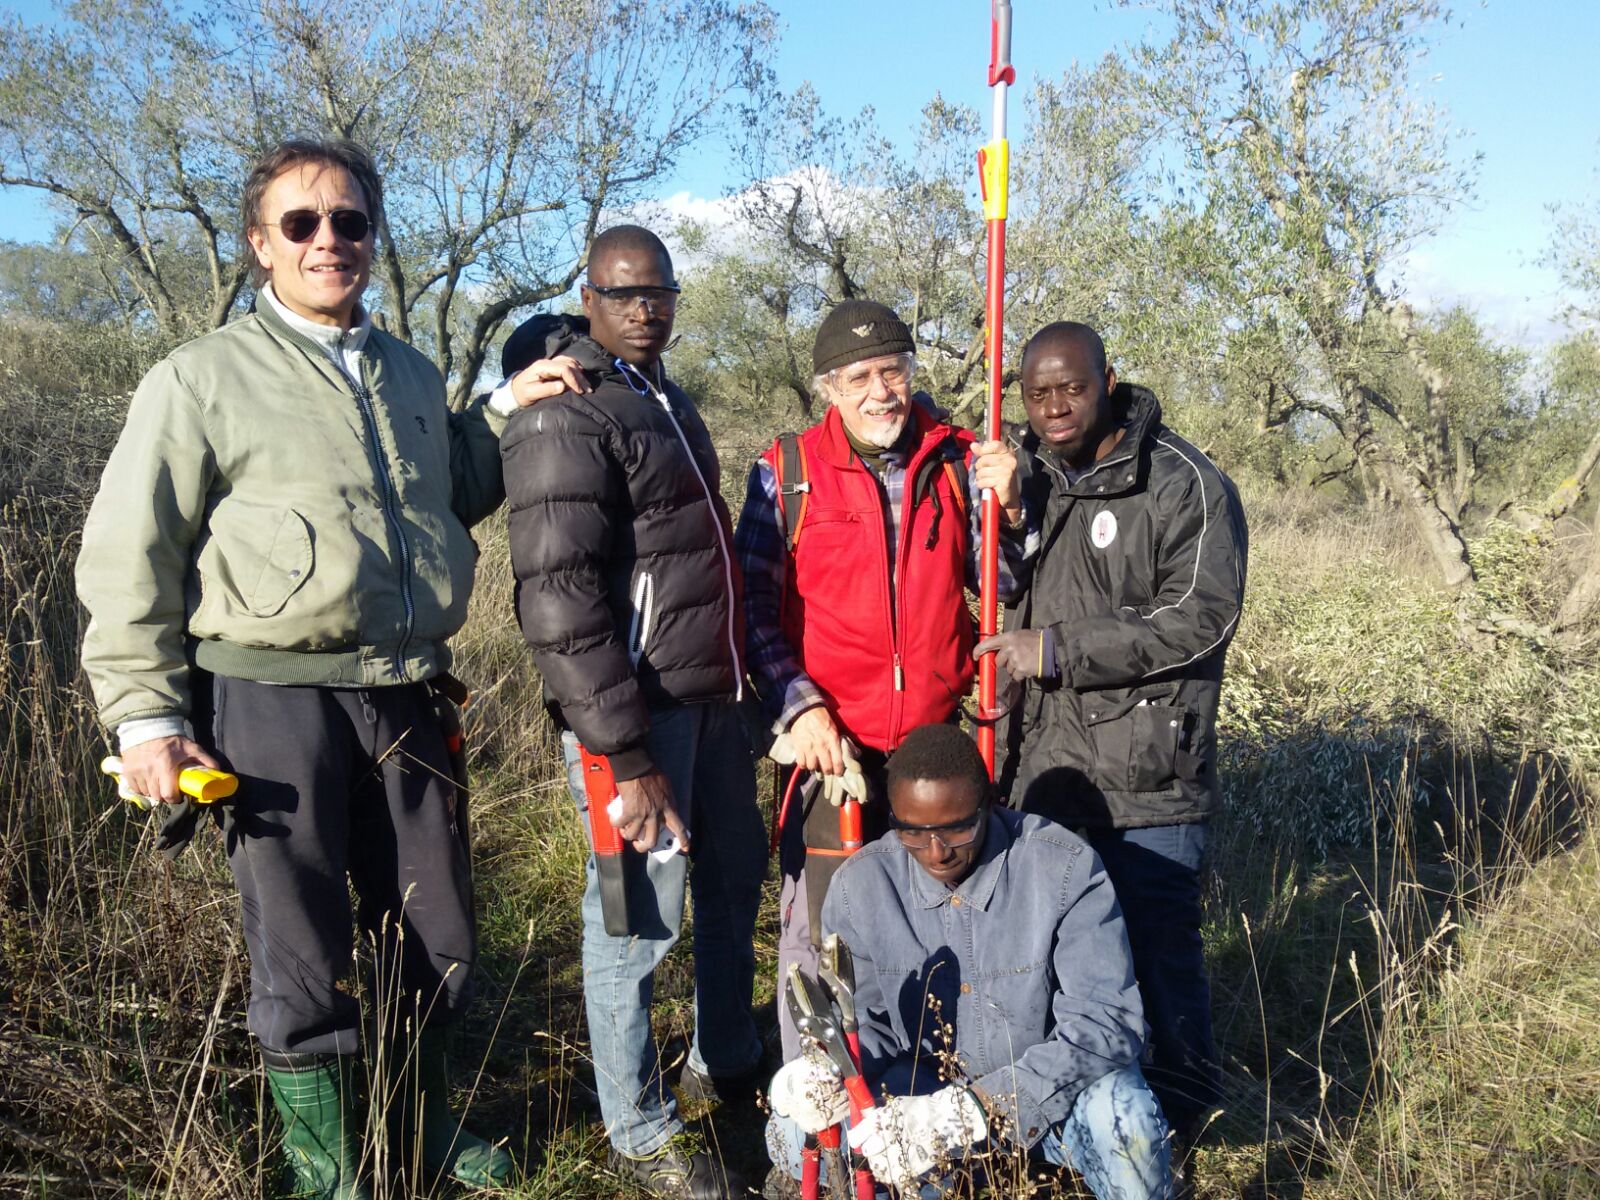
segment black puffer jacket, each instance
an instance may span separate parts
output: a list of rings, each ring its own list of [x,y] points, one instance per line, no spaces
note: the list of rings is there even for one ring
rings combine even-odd
[[[586,396],[564,393],[513,415],[501,441],[518,614],[554,714],[589,750],[610,756],[617,779],[637,778],[653,765],[643,745],[651,707],[737,697],[742,670],[737,651],[743,640],[729,515],[719,492],[719,465],[707,431],[687,396],[658,367],[651,379],[620,362],[589,338],[582,318],[540,319],[546,332],[537,355],[569,354],[580,362],[594,390]]]
[[[1070,486],[1031,431],[1023,438],[1022,488],[1030,514],[1042,513],[1042,544],[1028,592],[1007,611],[1006,628],[1051,628],[1061,675],[1059,680],[1029,684],[1010,719],[1000,783],[1012,805],[1078,827],[1136,827],[1201,821],[1216,807],[1216,724],[1225,653],[1240,616],[1246,576],[1247,534],[1242,506],[1234,485],[1205,455],[1161,424],[1159,403],[1148,389],[1120,383],[1112,398],[1129,429],[1116,450]]]

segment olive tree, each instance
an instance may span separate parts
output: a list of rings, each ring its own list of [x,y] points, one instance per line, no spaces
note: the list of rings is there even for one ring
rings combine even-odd
[[[1239,327],[1271,323],[1307,352],[1286,356],[1299,377],[1272,381],[1270,423],[1315,413],[1335,428],[1347,447],[1410,515],[1447,587],[1466,592],[1475,578],[1461,524],[1462,473],[1470,462],[1458,409],[1460,395],[1402,287],[1404,257],[1470,190],[1474,166],[1453,156],[1439,110],[1413,97],[1426,34],[1446,16],[1437,0],[1166,0],[1172,36],[1142,52],[1147,94],[1156,109],[1171,116],[1170,135],[1183,153],[1195,220],[1206,235],[1192,239],[1189,275],[1231,307],[1230,320]],[[1415,388],[1396,388],[1396,362],[1403,363]]]
[[[925,105],[913,136],[898,148],[878,131],[870,109],[847,121],[826,114],[813,90],[803,87],[749,123],[741,157],[748,180],[730,199],[741,221],[741,238],[703,262],[678,322],[686,343],[679,360],[719,362],[724,387],[739,394],[792,396],[803,417],[811,417],[809,350],[815,327],[829,307],[844,299],[868,297],[894,307],[913,329],[925,385],[959,419],[974,419],[985,394],[985,241],[974,154],[986,137],[976,112],[936,96]],[[1007,384],[1016,379],[1017,352],[1026,336],[1046,321],[1072,318],[1100,323],[1123,347],[1153,359],[1144,294],[1151,270],[1131,180],[1146,168],[1145,147],[1151,126],[1117,59],[1032,86],[1025,131],[1014,147],[1007,275]]]
[[[363,9],[360,17],[307,0],[238,0],[197,10],[169,8],[157,0],[72,0],[54,24],[31,26],[14,16],[0,31],[0,186],[37,189],[56,198],[84,248],[103,251],[140,293],[155,324],[171,333],[224,323],[246,285],[249,264],[239,251],[238,200],[248,162],[285,135],[352,137],[372,149],[385,179],[389,221],[375,269],[374,307],[392,331],[430,353],[451,382],[456,403],[468,397],[496,335],[513,311],[562,296],[575,282],[602,216],[637,199],[722,119],[730,92],[762,81],[775,23],[764,0],[387,0]],[[189,287],[164,247],[195,245],[205,285]]]
[[[90,327],[111,324],[127,328],[134,326],[143,307],[142,298],[121,273],[112,269],[103,256],[58,246],[0,241],[0,315],[9,320],[30,318],[65,326]]]
[[[1600,200],[1558,213],[1549,259],[1575,298],[1568,315],[1580,330],[1553,352],[1552,387],[1565,402],[1562,410],[1590,435],[1572,467],[1545,502],[1541,516],[1553,521],[1575,509],[1600,465],[1600,335]],[[1600,608],[1600,505],[1597,501],[1591,526],[1591,550],[1556,618],[1556,629],[1574,639]]]
[[[1600,462],[1600,432],[1591,418],[1600,401],[1600,312],[1600,200],[1590,200],[1587,204],[1555,209],[1551,242],[1543,261],[1555,270],[1565,290],[1571,298],[1564,316],[1575,329],[1574,335],[1556,347],[1552,353],[1551,390],[1566,402],[1569,412],[1576,406],[1580,419],[1593,431],[1572,467],[1533,516],[1546,521],[1556,520],[1570,512],[1582,497]],[[1600,172],[1594,178],[1600,185]]]

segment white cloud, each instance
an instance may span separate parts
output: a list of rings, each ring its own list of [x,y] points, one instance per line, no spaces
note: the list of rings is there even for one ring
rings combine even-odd
[[[843,183],[828,167],[807,166],[763,181],[736,193],[710,199],[684,189],[665,197],[638,203],[608,215],[602,226],[623,221],[636,222],[659,233],[668,244],[680,275],[694,271],[695,266],[713,257],[738,251],[750,235],[745,211],[763,187],[770,193],[788,186],[802,186],[828,215],[844,221],[860,211],[876,190]],[[704,239],[703,250],[690,255],[677,235],[678,227],[690,220],[699,227]]]
[[[1397,282],[1420,311],[1439,311],[1459,304],[1473,312],[1497,338],[1513,344],[1535,349],[1558,341],[1570,332],[1561,315],[1569,300],[1553,271],[1508,253],[1487,260],[1456,238],[1441,238],[1408,252],[1388,282]]]

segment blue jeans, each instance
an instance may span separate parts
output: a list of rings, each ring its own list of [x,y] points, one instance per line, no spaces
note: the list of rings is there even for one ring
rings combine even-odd
[[[740,1074],[758,1065],[763,1049],[751,1009],[755,969],[753,937],[767,857],[765,832],[756,801],[753,763],[747,738],[730,703],[683,705],[653,712],[647,745],[653,761],[669,780],[677,809],[690,833],[691,856],[676,855],[664,865],[628,850],[628,904],[632,936],[609,936],[604,930],[598,881],[591,854],[582,906],[585,1004],[599,1100],[608,1137],[617,1151],[647,1158],[683,1128],[672,1093],[663,1081],[649,1023],[654,970],[680,939],[687,884],[694,908],[695,1033],[688,1062],[711,1077]],[[576,737],[564,732],[562,740],[570,793],[588,822]]]
[[[1046,1132],[1036,1148],[1045,1161],[1077,1170],[1098,1200],[1168,1200],[1172,1193],[1169,1132],[1159,1105],[1136,1064],[1098,1078],[1080,1093],[1066,1119]],[[802,1135],[790,1120],[773,1115],[767,1127],[768,1154],[796,1178],[800,1176]],[[926,1182],[920,1190],[923,1200],[950,1194],[949,1178]],[[823,1184],[827,1186],[828,1161],[824,1154],[822,1164]]]
[[[1151,1032],[1147,1078],[1178,1136],[1188,1138],[1218,1096],[1218,1071],[1201,934],[1201,868],[1209,828],[1204,822],[1121,830],[1093,829],[1082,831],[1103,862],[1122,907],[1137,980]]]
[[[1167,1200],[1172,1195],[1171,1148],[1168,1126],[1158,1102],[1137,1065],[1104,1076],[1081,1092],[1066,1120],[1046,1133],[1038,1146],[1043,1157],[1050,1163],[1071,1167],[1079,1173],[1098,1200]]]

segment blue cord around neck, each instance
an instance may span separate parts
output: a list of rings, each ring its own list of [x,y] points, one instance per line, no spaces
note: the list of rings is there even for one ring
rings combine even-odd
[[[614,358],[613,363],[635,393],[641,396],[654,399],[658,392],[664,395],[664,388],[652,388],[647,377],[638,368],[619,357]]]

